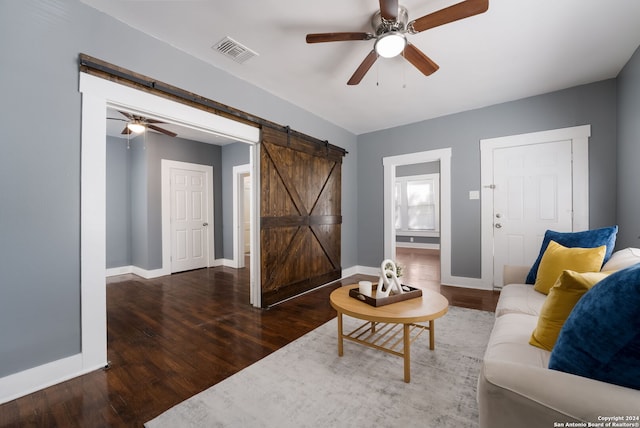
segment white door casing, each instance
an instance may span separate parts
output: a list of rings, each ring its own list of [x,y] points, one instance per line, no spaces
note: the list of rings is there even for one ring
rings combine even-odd
[[[251,228],[250,213],[251,189],[251,178],[249,174],[244,174],[246,175],[242,175],[243,185],[243,189],[242,193],[243,195],[242,218],[243,225],[242,229],[243,233],[241,241],[243,243],[242,247],[245,254],[250,253],[250,232]]]
[[[250,245],[251,228],[246,229],[244,225],[245,221],[252,225],[251,217],[253,196],[250,184],[248,189],[245,188],[245,178],[248,177],[251,183],[251,165],[247,164],[245,165],[233,166],[233,266],[237,268],[243,268],[245,265],[244,260],[245,246],[245,242],[249,241],[249,247],[248,252],[252,253]]]
[[[184,124],[230,136],[237,140],[251,144],[251,162],[256,169],[256,152],[252,146],[259,142],[260,134],[259,129],[157,96],[81,72],[79,76],[79,90],[82,94],[81,150],[80,245],[81,350],[79,354],[55,361],[0,379],[1,403],[10,400],[39,389],[102,367],[107,363],[106,289],[105,285],[106,267],[106,138],[106,110],[109,105],[127,107],[135,110],[153,113],[157,116],[169,118],[177,123]],[[260,284],[254,279],[260,277],[259,264],[251,269],[251,281],[252,291],[258,286],[257,296],[251,304],[261,308],[259,289]],[[259,174],[254,174],[252,184],[255,189]],[[256,235],[256,231],[252,230],[252,240]],[[258,209],[258,205],[254,203],[254,209]]]
[[[466,278],[452,277],[451,272],[451,164],[452,148],[434,150],[387,157],[383,158],[384,192],[384,258],[394,259],[396,254],[395,206],[394,201],[394,184],[396,180],[396,166],[440,161],[440,248],[441,282],[445,284],[456,284],[473,287],[477,287],[476,280]]]
[[[482,259],[482,280],[489,288],[502,287],[502,268],[506,263],[530,265],[538,254],[542,237],[546,229],[576,231],[588,229],[588,139],[590,135],[590,125],[489,139],[480,140],[482,193],[481,204]],[[530,189],[535,194],[543,190],[561,192],[554,198],[536,196],[535,201],[520,197],[518,192],[531,193],[524,188]],[[496,161],[503,165],[510,162],[511,174],[503,174],[500,167],[496,173]],[[532,177],[533,173],[524,170],[540,168],[538,179]],[[570,199],[565,207],[561,208],[566,201],[567,193]],[[559,159],[545,159],[545,156],[553,156]],[[515,173],[521,164],[523,171]],[[567,215],[566,210],[571,212],[568,220]],[[496,214],[500,214],[502,218],[496,218]],[[524,220],[518,220],[518,216],[522,216]],[[504,226],[496,229],[496,224]]]
[[[170,220],[171,234],[171,273],[207,267],[212,264],[210,260],[216,259],[214,254],[211,258],[209,253],[214,253],[214,226],[212,180],[213,170],[211,166],[189,164],[179,165],[175,163],[169,163],[171,216]]]

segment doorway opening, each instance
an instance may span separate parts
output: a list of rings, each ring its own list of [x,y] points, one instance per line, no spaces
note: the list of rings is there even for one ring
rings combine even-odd
[[[225,136],[234,140],[254,145],[259,142],[260,130],[254,127],[161,97],[80,72],[80,91],[82,95],[81,218],[81,303],[82,351],[81,366],[74,372],[81,373],[105,366],[107,362],[106,311],[106,233],[106,197],[105,193],[106,175],[106,112],[109,105],[141,112],[148,116],[167,122],[175,123],[201,131]],[[250,283],[253,305],[260,301],[259,284],[254,278],[259,278],[259,266],[252,266]],[[256,168],[256,151],[251,149],[251,167]],[[253,188],[259,188],[256,184],[257,174],[251,174]],[[256,238],[256,227],[252,231],[252,243]],[[252,209],[256,209],[257,205],[253,204]]]
[[[383,158],[384,178],[384,258],[401,261],[399,263],[413,263],[412,259],[420,257],[419,252],[424,251],[434,252],[433,248],[418,249],[414,251],[405,249],[413,246],[408,244],[400,244],[405,247],[398,253],[398,218],[401,214],[396,203],[396,193],[397,177],[403,175],[402,169],[423,165],[437,165],[438,169],[439,189],[439,211],[437,217],[439,221],[439,251],[435,250],[436,254],[429,254],[429,264],[438,263],[438,283],[451,283],[450,241],[451,237],[450,229],[451,215],[450,211],[451,201],[450,189],[451,185],[451,148],[442,149],[388,157]],[[425,276],[424,269],[417,263],[415,263],[415,274],[418,279]],[[409,239],[432,239],[435,231],[431,233],[423,232],[424,237],[409,236]],[[431,269],[431,274],[435,275],[435,269]],[[431,277],[430,282],[437,281]]]

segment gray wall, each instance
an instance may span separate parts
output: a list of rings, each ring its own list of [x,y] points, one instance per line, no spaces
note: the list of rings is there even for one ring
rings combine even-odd
[[[140,32],[77,1],[0,0],[0,89],[4,102],[0,104],[0,140],[4,154],[0,158],[0,293],[0,377],[80,353],[80,229],[81,95],[79,91],[78,54],[82,52],[182,88],[330,142],[349,151],[343,167],[343,266],[353,266],[357,263],[356,136],[292,104]],[[148,268],[155,268],[154,254],[149,254]],[[150,247],[159,248],[155,242]]]
[[[617,170],[617,187],[618,191],[617,208],[619,228],[619,232],[616,244],[617,248],[640,247],[640,193],[639,189],[640,177],[640,108],[640,48],[638,48],[618,77],[618,147]],[[608,171],[613,175],[614,171]]]
[[[127,147],[127,141],[119,138],[107,137],[106,154],[107,161],[106,190],[106,267],[111,268],[132,265],[131,234],[131,160],[130,151]]]
[[[481,271],[480,201],[468,199],[469,190],[480,190],[480,160],[479,141],[483,139],[587,124],[591,124],[592,134],[590,141],[590,227],[598,227],[616,224],[615,202],[615,189],[616,149],[616,80],[607,80],[601,82],[416,123],[404,126],[361,135],[358,138],[358,210],[371,214],[361,218],[358,227],[359,244],[358,263],[365,266],[376,266],[383,256],[383,176],[382,157],[452,147],[452,240],[451,245],[452,275],[479,279]]]
[[[233,167],[248,164],[250,161],[250,145],[243,143],[235,143],[222,146],[222,196],[224,202],[222,206],[223,241],[224,253],[219,256],[219,258],[234,259],[233,248]]]

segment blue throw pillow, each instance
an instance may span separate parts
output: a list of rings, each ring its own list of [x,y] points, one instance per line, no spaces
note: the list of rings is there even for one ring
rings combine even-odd
[[[615,246],[616,237],[618,229],[618,225],[609,227],[578,232],[558,232],[550,230],[546,231],[541,247],[540,252],[537,258],[528,274],[525,282],[528,284],[535,284],[537,273],[541,259],[550,241],[552,240],[568,248],[578,247],[585,248],[593,248],[605,245],[606,249],[603,265],[607,262],[611,255]]]
[[[640,389],[640,263],[612,274],[597,284],[579,300],[561,330],[550,357],[549,368],[635,389]]]

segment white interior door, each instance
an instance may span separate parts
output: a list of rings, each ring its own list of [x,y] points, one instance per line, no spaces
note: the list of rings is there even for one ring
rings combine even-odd
[[[494,276],[495,284],[502,284],[502,272],[504,264],[519,265],[532,265],[536,258],[546,230],[572,231],[572,140],[563,141],[495,149],[493,153],[493,197]]]
[[[170,173],[171,193],[171,273],[207,267],[208,263],[208,244],[207,233],[209,225],[207,177],[205,172],[195,170],[172,168]]]

